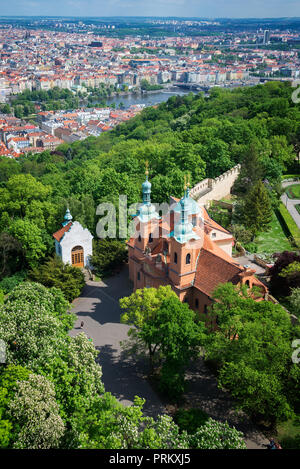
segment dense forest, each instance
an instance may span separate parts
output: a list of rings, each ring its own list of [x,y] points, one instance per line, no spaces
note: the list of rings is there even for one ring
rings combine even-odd
[[[300,139],[300,109],[291,99],[292,89],[288,83],[273,82],[254,87],[231,90],[213,89],[208,97],[190,94],[183,97],[173,97],[156,107],[149,107],[134,118],[97,138],[91,137],[71,145],[63,144],[56,151],[23,157],[16,161],[1,157],[0,164],[0,234],[1,278],[19,271],[33,267],[53,253],[52,233],[60,227],[67,204],[73,216],[95,235],[96,218],[95,213],[96,205],[103,201],[110,201],[118,205],[118,194],[127,194],[128,204],[141,201],[141,184],[144,178],[145,159],[149,160],[150,176],[152,187],[152,200],[158,203],[167,201],[170,195],[180,197],[183,190],[184,173],[190,172],[192,186],[203,178],[218,176],[238,163],[245,161],[255,147],[262,180],[267,180],[275,192],[283,172],[297,172],[297,155]]]

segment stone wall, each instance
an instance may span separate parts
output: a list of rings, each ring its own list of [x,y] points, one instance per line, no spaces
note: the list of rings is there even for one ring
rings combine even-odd
[[[232,187],[239,174],[240,170],[240,164],[236,165],[236,166],[214,179],[206,178],[208,179],[203,180],[197,184],[191,189],[190,194],[197,202],[207,206],[214,200],[219,200],[229,195]]]

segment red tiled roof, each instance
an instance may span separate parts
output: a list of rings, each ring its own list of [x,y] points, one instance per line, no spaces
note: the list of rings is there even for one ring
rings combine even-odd
[[[243,271],[238,266],[211,252],[203,248],[201,249],[197,265],[197,271],[195,275],[194,287],[200,290],[208,296],[210,296],[215,288],[220,283],[232,282],[233,284],[237,284],[240,280],[239,274]]]
[[[57,232],[53,233],[53,237],[59,242],[62,238],[66,232],[68,232],[72,225],[72,222],[69,223],[59,230]]]

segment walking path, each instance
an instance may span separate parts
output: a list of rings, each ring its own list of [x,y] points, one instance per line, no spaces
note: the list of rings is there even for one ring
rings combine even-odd
[[[89,337],[91,337],[96,348],[99,352],[99,362],[102,368],[105,390],[112,393],[117,399],[125,405],[131,405],[136,395],[146,399],[144,410],[145,414],[155,417],[159,414],[165,412],[165,408],[158,397],[144,377],[146,372],[145,365],[125,356],[121,349],[120,342],[128,339],[127,333],[130,327],[124,324],[120,324],[120,314],[119,299],[132,293],[132,289],[128,280],[128,271],[126,267],[121,273],[103,282],[88,281],[81,296],[73,302],[73,311],[77,316],[75,327],[71,333],[72,337],[81,332],[80,323],[84,322],[83,332]]]
[[[290,199],[285,192],[283,195],[282,193],[281,199],[284,204],[290,213],[297,225],[300,230],[300,215],[296,208],[295,209],[295,205],[300,205],[300,199]],[[300,184],[300,180],[299,182],[295,181],[283,181],[282,183],[282,187],[285,188],[291,185],[298,184]]]
[[[74,336],[81,332],[80,323],[84,322],[83,333],[92,338],[95,346],[99,351],[99,362],[102,368],[105,390],[112,393],[117,399],[125,405],[131,405],[136,395],[146,399],[144,410],[146,415],[154,417],[167,411],[159,397],[154,391],[146,379],[147,364],[134,358],[128,358],[121,348],[120,343],[128,338],[127,333],[129,329],[128,325],[120,324],[120,314],[119,299],[130,294],[132,290],[128,280],[128,269],[124,268],[122,272],[107,280],[98,282],[88,281],[81,296],[73,302],[73,311],[78,317],[74,328],[70,334]],[[190,383],[189,390],[185,396],[187,401],[193,403],[193,407],[199,406],[213,418],[223,421],[227,420],[229,424],[233,425],[244,433],[246,443],[248,448],[261,448],[269,441],[255,428],[246,415],[241,413],[236,416],[233,410],[234,404],[229,394],[218,389],[216,378],[208,372],[202,360],[199,360],[188,372],[187,377]]]

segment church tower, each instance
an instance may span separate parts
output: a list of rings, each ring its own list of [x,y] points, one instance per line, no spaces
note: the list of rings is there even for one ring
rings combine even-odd
[[[189,195],[189,188],[185,181],[184,194],[174,210],[177,220],[175,220],[174,231],[172,234],[170,242],[170,256],[169,277],[173,284],[181,288],[185,286],[190,285],[194,277],[197,259],[201,245],[201,238],[193,225],[193,218],[199,211],[198,205],[194,206],[194,202]]]
[[[151,202],[151,184],[148,179],[149,172],[148,169],[148,162],[146,162],[146,179],[142,185],[142,192],[143,202],[139,208],[136,221],[137,222],[136,229],[136,234],[137,242],[136,246],[144,252],[147,246],[151,251],[151,245],[155,239],[159,237],[159,223],[160,217],[155,207]]]

